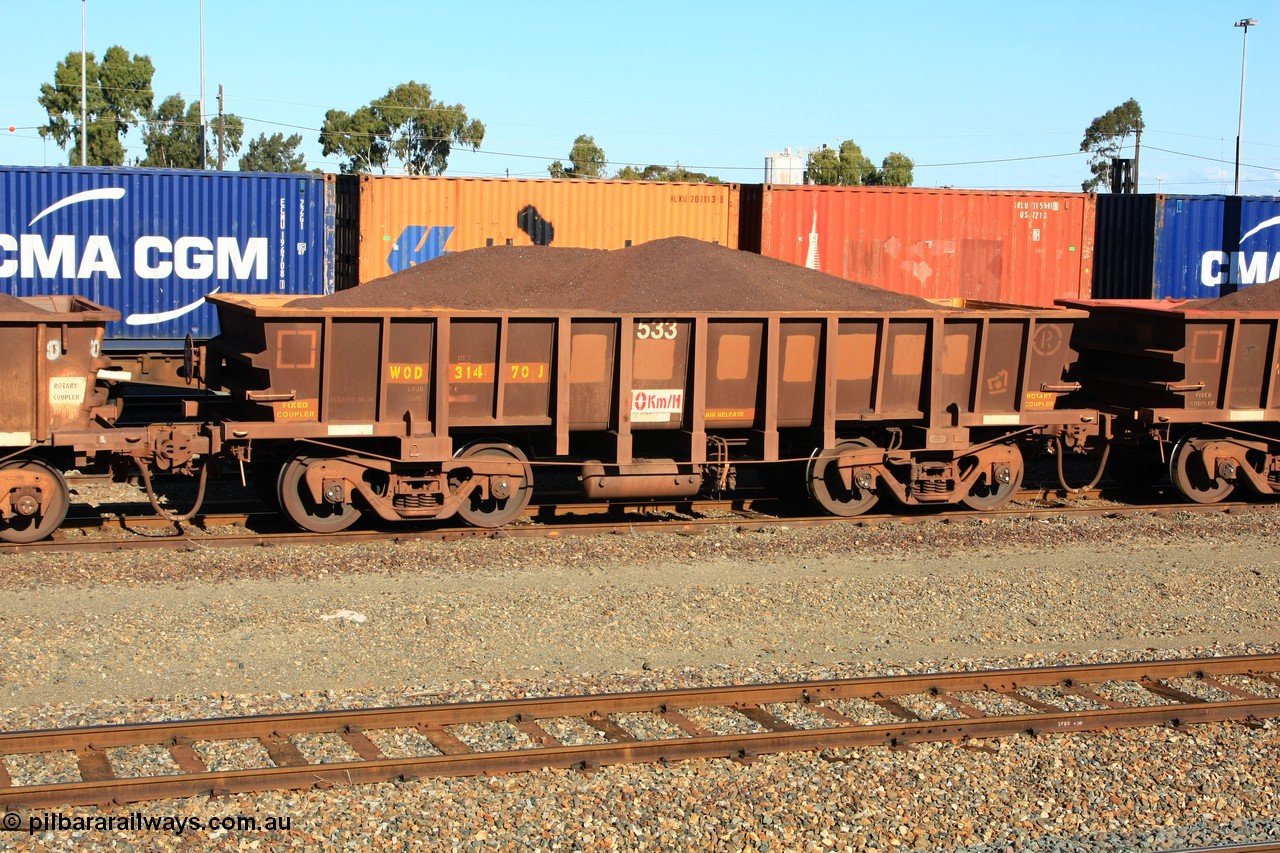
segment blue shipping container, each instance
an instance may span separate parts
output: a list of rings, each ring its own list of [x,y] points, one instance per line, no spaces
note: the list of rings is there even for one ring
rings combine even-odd
[[[1248,286],[1280,278],[1280,198],[1239,196],[1099,195],[1095,242],[1094,296],[1102,298],[1213,299]]]
[[[203,297],[212,292],[315,295],[333,292],[335,197],[332,175],[184,171],[131,168],[33,168],[0,166],[0,291],[15,296],[74,293],[120,311],[123,320],[107,325],[107,347],[114,349],[179,348],[187,335],[203,340],[217,334],[216,313]]]

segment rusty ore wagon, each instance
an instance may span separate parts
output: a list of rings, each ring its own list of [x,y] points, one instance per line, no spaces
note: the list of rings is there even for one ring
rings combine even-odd
[[[611,500],[687,497],[732,486],[738,465],[784,465],[822,508],[838,515],[857,515],[885,494],[905,504],[996,506],[1008,500],[1023,479],[1022,441],[1066,434],[1074,447],[1098,429],[1093,412],[1057,409],[1059,399],[1076,387],[1063,378],[1074,360],[1071,327],[1082,311],[975,307],[876,312],[681,312],[619,315],[590,311],[475,311],[374,308],[305,309],[285,298],[215,294],[222,333],[210,343],[206,369],[210,385],[228,389],[236,406],[232,418],[218,425],[214,443],[278,473],[280,505],[299,526],[316,531],[341,530],[367,511],[385,520],[460,517],[475,525],[500,526],[520,515],[529,500],[537,466],[573,466],[588,498]]]
[[[43,296],[19,298],[0,295],[0,335],[5,355],[0,361],[0,535],[11,541],[33,541],[46,537],[63,521],[70,503],[66,482],[56,463],[37,452],[56,443],[74,443],[72,435],[86,433],[98,418],[111,419],[106,390],[98,385],[98,373],[111,365],[101,350],[107,322],[119,319],[119,313],[77,296]]]
[[[1261,308],[1247,306],[1224,308],[1213,303],[1136,300],[1062,301],[1063,305],[1086,312],[1086,318],[1076,323],[1073,345],[1080,355],[1072,376],[1084,387],[1079,397],[1081,405],[1093,406],[1114,419],[1117,459],[1128,479],[1152,482],[1167,473],[1174,487],[1191,502],[1218,503],[1239,486],[1262,496],[1280,493],[1280,339],[1280,309],[1265,307],[1264,292],[1277,289],[1274,282],[1252,291]]]

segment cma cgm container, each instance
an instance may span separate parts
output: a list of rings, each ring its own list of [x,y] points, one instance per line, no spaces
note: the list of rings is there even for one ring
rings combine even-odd
[[[319,295],[332,290],[334,242],[334,179],[322,175],[187,171],[131,168],[46,168],[0,167],[0,292],[21,296],[77,294],[121,313],[122,319],[108,324],[106,347],[115,350],[179,349],[187,334],[201,340],[217,334],[216,313],[203,299],[212,292]]]
[[[1214,298],[1244,287],[1280,278],[1280,198],[1215,195],[1197,196],[1152,194],[1144,195],[1102,195],[1098,197],[1094,296],[1100,298],[1185,299]]]
[[[502,245],[614,249],[667,237],[690,237],[732,248],[738,248],[738,190],[737,185],[619,181],[492,179],[369,176],[339,177],[340,218],[358,217],[358,264],[351,265],[340,249],[338,289],[380,278],[451,252]],[[354,267],[357,281],[345,278]]]
[[[1091,194],[949,190],[879,187],[763,186],[741,188],[741,247],[848,279],[926,298],[962,298],[1043,307],[1052,306],[1054,299],[1085,297],[1090,294],[1095,197]]]

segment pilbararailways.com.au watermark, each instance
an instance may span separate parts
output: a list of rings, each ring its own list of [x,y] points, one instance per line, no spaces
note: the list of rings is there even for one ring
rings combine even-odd
[[[206,817],[175,815],[156,815],[134,810],[126,814],[104,815],[70,815],[59,812],[30,813],[24,816],[14,812],[7,812],[0,821],[0,828],[6,831],[31,834],[66,831],[138,832],[142,833],[159,832],[180,836],[185,833],[230,831],[238,833],[264,831],[286,831],[291,829],[292,818],[288,816],[227,815]]]

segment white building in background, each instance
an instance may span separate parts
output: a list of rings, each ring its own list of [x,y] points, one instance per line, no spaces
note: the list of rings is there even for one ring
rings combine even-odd
[[[810,149],[797,149],[793,152],[789,147],[780,152],[765,153],[765,170],[764,183],[779,185],[801,185],[805,183],[805,172]]]

